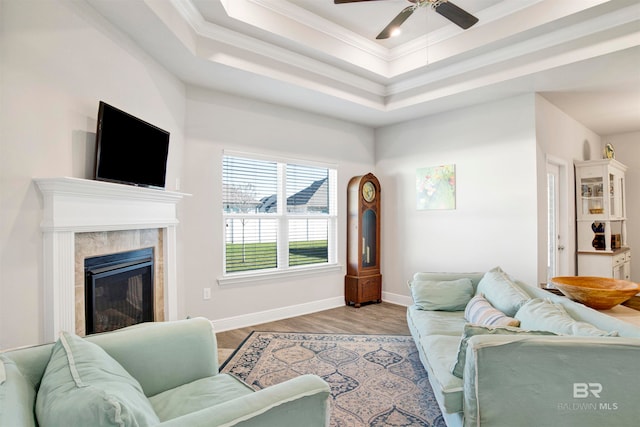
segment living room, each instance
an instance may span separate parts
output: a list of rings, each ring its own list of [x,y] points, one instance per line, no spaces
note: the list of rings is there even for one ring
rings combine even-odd
[[[217,280],[223,276],[221,190],[221,160],[223,149],[292,159],[315,160],[337,165],[340,207],[346,205],[346,185],[351,177],[373,171],[381,182],[383,197],[382,254],[383,300],[404,305],[411,304],[406,282],[415,271],[485,271],[497,265],[530,285],[544,280],[546,215],[543,203],[546,155],[564,160],[571,172],[574,159],[599,158],[605,143],[614,144],[617,158],[629,166],[627,178],[628,212],[638,212],[638,200],[633,197],[640,185],[638,131],[598,135],[533,91],[467,106],[392,125],[373,127],[186,83],[175,76],[89,4],[79,1],[4,1],[2,5],[2,137],[2,188],[0,349],[46,342],[42,221],[43,199],[33,178],[68,177],[93,178],[97,105],[102,99],[171,132],[166,189],[189,194],[178,205],[177,249],[177,318],[205,316],[222,330],[344,305],[344,269],[300,277],[281,277],[239,284],[220,285]],[[448,211],[416,211],[415,206],[415,169],[442,164],[456,164],[457,177],[456,209]],[[338,224],[338,264],[345,265],[346,217]],[[629,215],[629,247],[640,246],[640,228]],[[637,61],[637,48],[613,53]],[[575,252],[574,238],[568,237],[567,252]],[[632,266],[632,280],[638,281],[639,268]],[[211,299],[203,299],[204,288],[211,288]]]

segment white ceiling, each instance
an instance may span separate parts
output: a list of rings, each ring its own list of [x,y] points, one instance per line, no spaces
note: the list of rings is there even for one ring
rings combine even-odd
[[[455,4],[480,18],[478,24],[464,31],[428,7],[420,8],[404,23],[400,37],[379,41],[374,38],[402,9],[411,4],[406,0],[367,1],[335,5],[333,0],[87,0],[107,19],[123,31],[168,69],[187,83],[339,118],[370,126],[377,127],[518,94],[537,92],[600,136],[640,130],[640,0],[455,0]]]

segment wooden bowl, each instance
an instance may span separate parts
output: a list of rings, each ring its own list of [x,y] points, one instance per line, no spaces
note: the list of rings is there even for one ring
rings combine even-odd
[[[563,277],[555,277],[551,279],[551,283],[557,287],[564,295],[589,307],[600,310],[606,310],[611,308],[628,300],[640,291],[640,286],[633,282],[611,278],[580,276],[567,276]]]

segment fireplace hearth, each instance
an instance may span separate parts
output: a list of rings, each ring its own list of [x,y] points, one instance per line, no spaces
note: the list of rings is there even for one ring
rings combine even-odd
[[[153,248],[143,249],[86,258],[84,263],[85,269],[85,326],[87,334],[110,331],[143,322],[154,320],[154,259]]]

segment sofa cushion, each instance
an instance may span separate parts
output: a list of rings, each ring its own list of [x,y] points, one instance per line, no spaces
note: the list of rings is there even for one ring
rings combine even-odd
[[[482,294],[494,307],[502,312],[506,315],[512,317],[524,303],[530,299],[530,296],[517,285],[513,281],[500,267],[496,267],[485,274],[479,283],[476,291],[476,295]]]
[[[545,330],[564,335],[589,336],[618,336],[617,332],[608,332],[597,328],[589,323],[573,319],[566,311],[562,305],[553,302],[547,299],[536,298],[529,301],[518,310],[515,317],[521,321],[521,327],[529,329]]]
[[[410,283],[410,287],[413,299],[416,306],[423,310],[459,311],[463,310],[473,295],[474,291],[471,280],[467,278],[462,278],[457,280],[445,281],[421,281],[415,280]]]
[[[159,420],[137,380],[130,375],[120,364],[97,345],[72,334],[63,332],[53,348],[50,359],[43,376],[36,400],[36,415],[40,426],[84,425],[105,426],[144,426],[158,424]]]
[[[455,360],[457,347],[459,347],[460,337],[437,335],[432,335],[422,339],[419,343],[428,355],[427,359],[428,367],[429,380],[434,391],[438,396],[439,403],[447,413],[454,413],[463,411],[463,380],[451,374],[451,367]]]
[[[15,363],[11,359],[0,355],[0,426],[24,426],[26,427],[35,426],[35,421],[33,412],[36,396],[36,392],[34,386],[24,377]]]
[[[483,295],[475,295],[470,301],[465,308],[464,317],[470,323],[483,325],[504,326],[511,326],[516,327],[520,325],[520,321],[511,317],[507,316],[499,310],[495,309]]]
[[[454,363],[451,367],[451,373],[457,377],[462,378],[465,364],[468,341],[471,337],[478,335],[492,334],[493,335],[511,335],[515,334],[536,335],[555,335],[553,332],[545,331],[529,330],[506,326],[497,327],[469,324],[465,324],[464,329],[457,353],[457,355]]]
[[[149,398],[157,415],[162,422],[206,408],[253,393],[252,389],[244,383],[232,376],[227,374],[219,374],[214,376],[197,380],[192,382],[158,394]]]
[[[465,323],[465,320],[462,311],[455,312],[439,311],[426,311],[418,309],[415,305],[408,307],[407,314],[408,322],[412,323],[420,337],[432,335],[451,335],[459,338]]]

